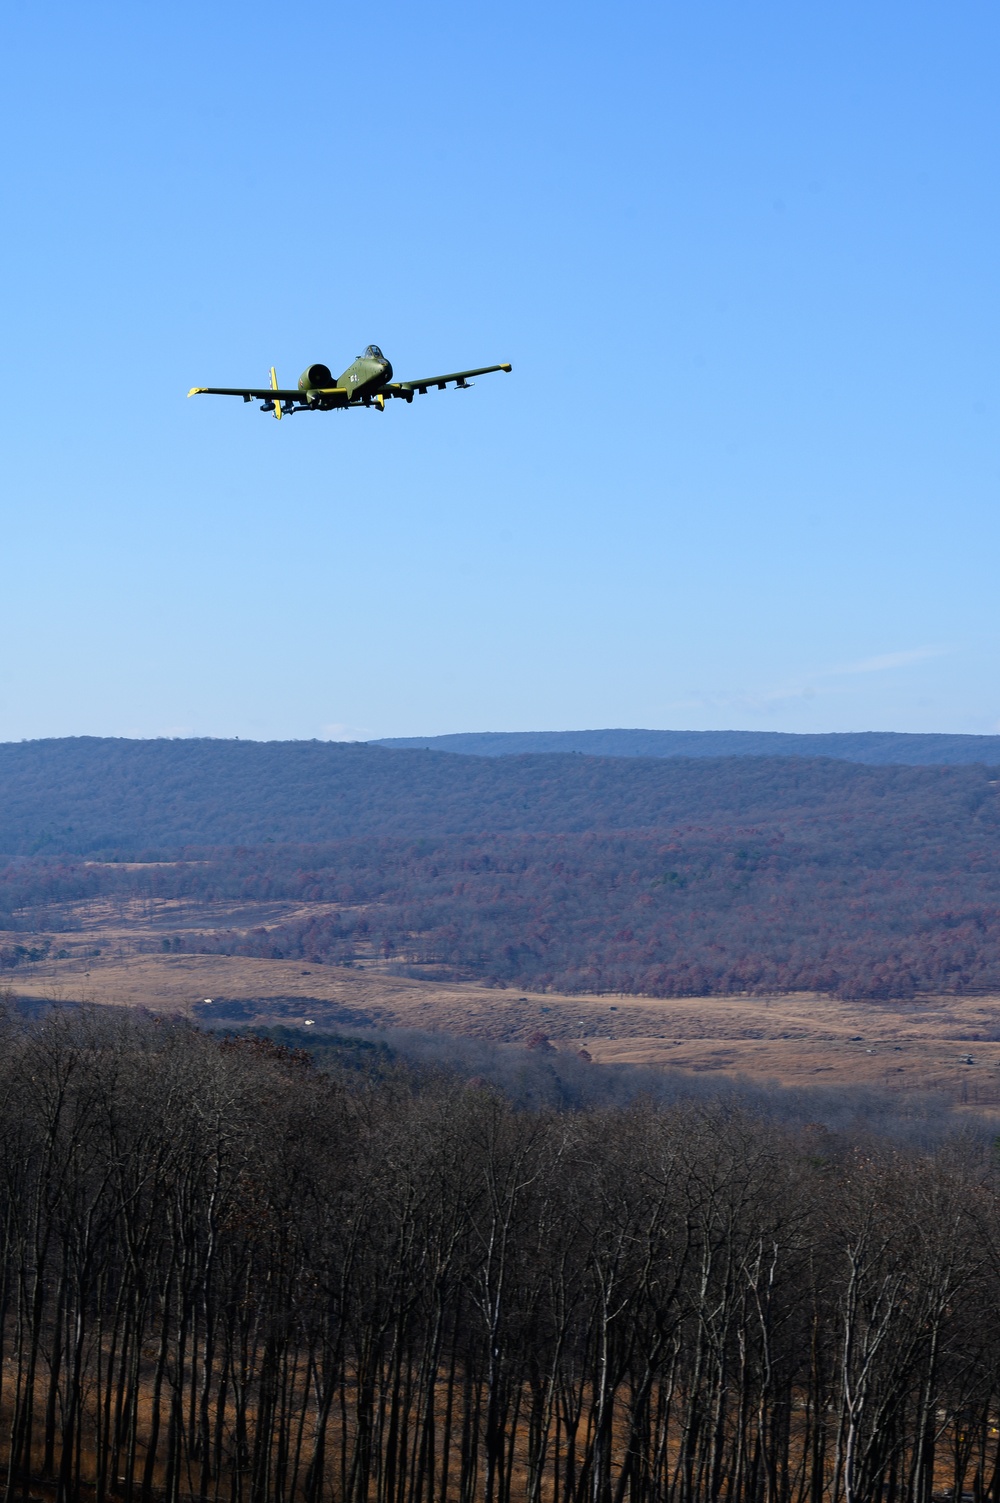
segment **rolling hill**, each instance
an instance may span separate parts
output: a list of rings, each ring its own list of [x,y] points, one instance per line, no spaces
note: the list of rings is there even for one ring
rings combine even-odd
[[[997,805],[992,773],[978,765],[951,767],[872,766],[833,759],[742,757],[714,758],[599,758],[570,753],[460,758],[442,751],[400,750],[357,743],[69,738],[0,744],[0,854],[20,855],[46,853],[131,855],[203,847],[447,835],[572,833],[673,828],[694,822],[718,824],[851,819],[863,828],[905,830],[966,824],[970,811],[994,827]]]
[[[0,967],[30,966],[48,942],[23,937],[76,923],[60,907],[95,898],[244,903],[244,919],[163,938],[168,949],[351,966],[375,959],[430,976],[563,992],[612,991],[660,996],[803,990],[876,998],[1000,990],[1000,803],[997,772],[981,765],[917,767],[795,757],[598,758],[574,753],[484,757],[356,744],[74,738],[0,745],[0,909],[11,938],[0,948]],[[304,905],[295,916],[269,917],[259,906],[281,900]]]

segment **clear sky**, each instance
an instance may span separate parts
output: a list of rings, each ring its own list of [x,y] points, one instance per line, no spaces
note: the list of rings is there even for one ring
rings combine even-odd
[[[4,24],[3,351],[0,739],[75,734],[354,738],[453,731],[617,727],[1000,731],[998,544],[1000,11],[993,0],[867,0],[457,4],[54,4],[11,7]],[[236,400],[184,397],[191,384],[263,383],[272,362],[286,385],[316,359],[340,370],[371,341],[382,345],[401,379],[509,359],[515,371],[386,409],[275,421]]]

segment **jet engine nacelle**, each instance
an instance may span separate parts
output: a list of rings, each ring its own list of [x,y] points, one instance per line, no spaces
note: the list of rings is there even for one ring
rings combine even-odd
[[[297,384],[300,391],[306,391],[313,388],[332,388],[336,386],[336,382],[329,368],[325,364],[317,363],[309,366],[300,376]]]

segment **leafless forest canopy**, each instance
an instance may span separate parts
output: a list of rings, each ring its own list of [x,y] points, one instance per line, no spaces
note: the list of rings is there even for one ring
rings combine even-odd
[[[975,816],[996,828],[995,772],[980,766],[865,766],[837,760],[790,757],[622,758],[569,755],[477,757],[367,745],[312,742],[266,743],[201,740],[136,741],[69,737],[63,740],[0,744],[0,851],[8,855],[61,854],[129,857],[177,855],[186,847],[259,846],[268,842],[317,844],[330,840],[499,834],[551,834],[678,829],[690,825],[752,827],[763,822],[807,826],[817,819],[826,830],[841,817],[859,828],[873,820],[894,845],[950,823],[964,829]]]
[[[515,1109],[497,1092],[439,1072],[318,1070],[302,1055],[265,1040],[219,1038],[137,1019],[58,1015],[30,1028],[7,1018],[0,1047],[1,1391],[8,1498],[27,1497],[45,1482],[60,1499],[369,1500],[373,1503],[693,1503],[708,1499],[771,1503],[914,1503],[1000,1496],[1000,1197],[995,1154],[970,1140],[921,1151],[779,1122],[735,1106],[692,1104],[564,1114]]]

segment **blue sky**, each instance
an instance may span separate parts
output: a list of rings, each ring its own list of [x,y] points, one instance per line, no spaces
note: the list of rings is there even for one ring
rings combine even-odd
[[[0,739],[71,734],[367,737],[472,730],[632,727],[1000,731],[997,588],[1000,110],[995,80],[1000,11],[986,3],[654,3],[259,7],[174,5],[54,4],[11,11],[0,70],[7,107],[2,235],[4,356]],[[400,378],[509,359],[515,371],[386,410],[273,421],[236,400],[184,397],[189,385],[263,382],[272,362],[287,385],[315,359],[340,370],[370,341],[383,346]]]

